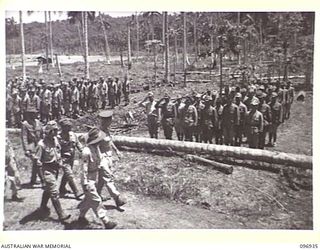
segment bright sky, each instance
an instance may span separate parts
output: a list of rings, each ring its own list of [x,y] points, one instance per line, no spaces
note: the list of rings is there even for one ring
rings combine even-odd
[[[28,15],[26,11],[23,11],[23,22],[25,23],[36,22],[44,22],[44,11],[35,11],[30,15]],[[67,19],[67,15],[65,11],[62,12],[54,13],[51,14],[51,17],[52,21],[58,20],[62,20]],[[128,16],[132,16],[130,15],[135,14],[135,12],[102,12],[109,15],[113,17]],[[6,11],[6,18],[9,18],[14,17],[15,20],[18,24],[19,22],[19,12],[17,11]]]

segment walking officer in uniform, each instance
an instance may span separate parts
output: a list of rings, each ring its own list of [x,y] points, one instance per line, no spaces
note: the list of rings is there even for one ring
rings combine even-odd
[[[59,198],[59,195],[57,179],[62,162],[61,155],[61,147],[58,141],[57,135],[58,129],[58,124],[54,121],[49,121],[45,127],[44,132],[44,138],[40,140],[37,146],[35,156],[38,165],[43,173],[45,186],[41,201],[40,210],[47,215],[50,211],[47,205],[50,198],[60,221],[62,222],[70,218],[71,216],[70,214],[66,214],[62,208]]]
[[[74,178],[73,168],[75,153],[75,149],[77,148],[81,154],[83,147],[79,141],[75,133],[71,131],[72,125],[72,120],[68,118],[65,118],[61,120],[60,119],[59,123],[61,127],[61,132],[58,136],[60,147],[61,145],[62,168],[64,173],[61,181],[59,189],[60,197],[64,197],[68,192],[66,188],[67,183],[68,183],[77,200],[80,200],[81,194],[75,182],[75,176]]]
[[[34,107],[29,107],[25,113],[25,119],[22,124],[21,135],[22,146],[26,156],[32,161],[32,167],[30,185],[32,186],[37,184],[37,176],[39,176],[41,182],[44,183],[43,177],[35,159],[36,147],[38,143],[43,137],[43,127],[41,123],[37,118],[38,112]]]
[[[98,177],[102,161],[103,161],[99,147],[100,142],[104,140],[107,136],[104,132],[97,128],[91,128],[87,135],[86,145],[83,150],[82,155],[82,162],[81,181],[83,189],[85,196],[78,206],[80,211],[78,222],[81,226],[85,226],[89,224],[89,221],[85,217],[86,213],[91,209],[92,209],[97,217],[103,222],[105,229],[112,229],[116,227],[117,223],[110,220],[111,219],[107,216],[107,212],[103,205],[102,200],[100,196],[97,191],[96,185],[96,181]]]
[[[123,154],[117,149],[112,140],[109,129],[112,121],[112,117],[113,113],[110,109],[99,113],[100,121],[100,128],[106,135],[106,137],[98,143],[97,148],[100,156],[99,177],[97,187],[97,191],[101,196],[102,189],[104,185],[106,186],[108,191],[110,195],[114,200],[117,207],[124,205],[126,203],[117,189],[114,183],[115,179],[113,172],[114,170],[113,152],[114,150],[120,160]]]

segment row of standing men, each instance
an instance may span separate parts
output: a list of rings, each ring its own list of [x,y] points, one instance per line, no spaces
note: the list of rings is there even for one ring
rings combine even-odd
[[[102,76],[98,81],[83,80],[79,80],[75,77],[72,81],[57,83],[44,83],[41,78],[38,83],[35,79],[28,79],[23,83],[18,80],[9,80],[7,84],[6,103],[6,113],[7,127],[20,127],[21,122],[24,118],[25,110],[29,107],[35,108],[38,112],[40,119],[44,124],[51,120],[59,120],[63,115],[72,118],[77,118],[81,114],[88,112],[94,112],[100,109],[105,109],[107,104],[113,108],[121,103],[122,95],[124,98],[125,105],[129,104],[130,87],[132,79],[125,78],[121,82],[118,77],[114,78],[109,77],[106,81]]]
[[[245,88],[235,87],[226,87],[220,94],[216,91],[208,91],[202,94],[194,93],[190,95],[173,99],[167,94],[159,100],[155,101],[153,92],[149,92],[145,99],[138,103],[140,107],[144,107],[147,115],[147,124],[149,132],[151,138],[158,138],[159,127],[162,126],[165,139],[172,139],[174,129],[178,140],[192,141],[208,143],[212,143],[215,137],[215,144],[220,144],[236,146],[240,146],[247,142],[250,148],[258,148],[262,149],[266,146],[275,146],[277,138],[277,132],[278,126],[290,117],[290,112],[294,97],[294,89],[291,82],[285,82],[281,83],[274,83],[255,85],[249,85]],[[264,143],[268,134],[268,144]]]

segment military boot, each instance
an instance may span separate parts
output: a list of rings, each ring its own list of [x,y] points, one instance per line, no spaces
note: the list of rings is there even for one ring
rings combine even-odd
[[[65,214],[65,213],[62,208],[61,205],[60,200],[56,198],[52,198],[52,203],[58,215],[60,221],[64,221],[70,218],[72,216],[69,214]]]

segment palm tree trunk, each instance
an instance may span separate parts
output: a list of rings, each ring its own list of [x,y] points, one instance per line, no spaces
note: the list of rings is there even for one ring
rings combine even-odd
[[[174,64],[174,83],[176,83],[176,69],[178,61],[178,52],[177,39],[177,35],[175,32],[174,37],[174,49],[175,53]]]
[[[163,12],[162,17],[162,42],[165,47],[166,45],[165,39],[166,34],[164,33],[166,33],[165,26],[166,25],[165,22],[166,22],[165,19],[165,14],[166,16],[165,12]],[[163,54],[163,59],[162,64],[164,69],[166,66],[166,49],[164,46],[163,49],[164,47],[163,51],[162,56]]]
[[[198,41],[197,34],[197,13],[194,13],[193,28],[194,42],[193,40],[194,44],[195,58],[196,63],[198,60],[198,44],[197,39]]]
[[[102,17],[101,13],[99,13],[100,20],[100,24],[101,23],[104,35],[105,42],[104,51],[105,49],[106,62],[107,64],[111,64],[110,61],[110,51],[109,47],[107,34],[106,30]]]
[[[49,22],[49,38],[50,44],[49,42],[50,48],[50,53],[52,61],[52,67],[55,67],[53,52],[53,42],[52,27],[51,15],[51,11],[48,12]]]
[[[128,69],[132,68],[131,67],[131,62],[132,64],[131,57],[131,35],[130,28],[130,24],[127,24],[127,28],[128,32],[127,35],[128,51]]]
[[[136,60],[138,60],[139,56],[139,50],[140,52],[139,43],[140,39],[139,34],[139,22],[138,15],[136,12]]]
[[[88,26],[87,16],[87,12],[84,12],[83,14],[84,20],[83,18],[84,33],[84,37],[85,53],[85,78],[88,79],[90,78],[89,71],[89,63],[88,58],[89,54],[88,43],[88,29],[87,24]]]
[[[183,17],[183,64],[184,80],[184,87],[186,87],[186,68],[187,52],[187,43],[186,20],[186,13],[184,12],[182,13]]]
[[[23,22],[23,18],[22,11],[19,11],[20,27],[21,46],[21,52],[22,68],[22,76],[24,81],[26,78],[26,73],[25,56],[25,46],[24,35]]]
[[[151,36],[153,41],[155,39],[154,30],[154,20],[152,15],[151,18]]]
[[[77,24],[79,38],[80,44],[81,54],[84,58],[84,54],[83,41],[82,36],[83,38],[83,32],[82,34],[80,25],[82,24],[78,23],[78,26]]]
[[[168,84],[170,80],[169,77],[169,42],[168,25],[168,16],[167,12],[164,12],[164,28],[165,34],[164,38],[165,42],[165,80],[166,84]]]
[[[49,62],[48,58],[49,50],[48,52],[49,43],[48,38],[49,38],[48,36],[49,30],[47,18],[48,14],[47,11],[44,12],[45,16],[45,41],[46,39],[45,45],[46,61],[46,68],[48,72],[49,68]]]

